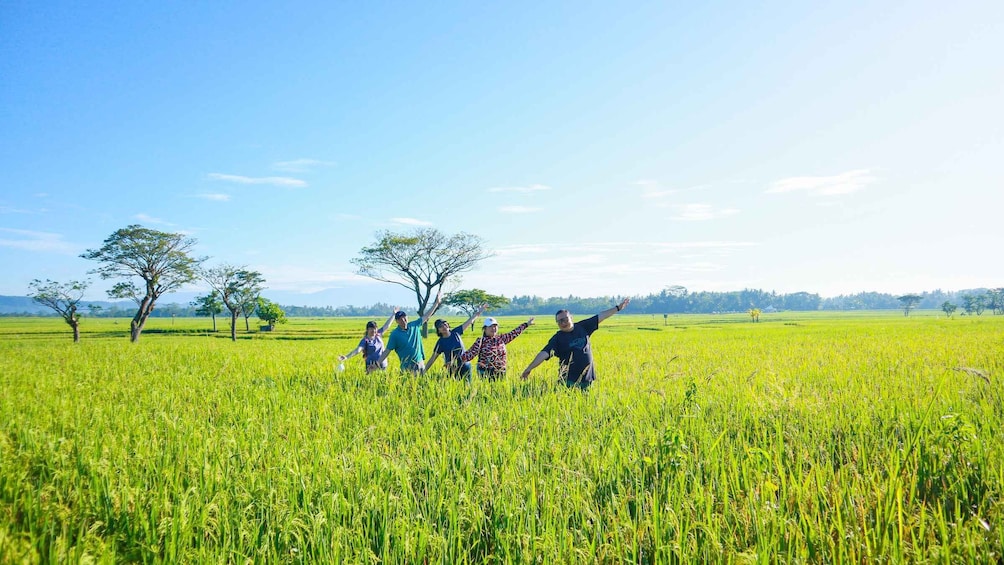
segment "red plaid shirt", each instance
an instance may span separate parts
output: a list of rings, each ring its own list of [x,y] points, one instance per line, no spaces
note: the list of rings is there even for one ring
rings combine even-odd
[[[507,351],[505,345],[515,339],[529,326],[523,323],[510,332],[492,337],[481,337],[476,340],[471,347],[460,356],[463,362],[471,361],[476,355],[479,359],[477,365],[480,370],[500,373],[505,372],[507,365]]]

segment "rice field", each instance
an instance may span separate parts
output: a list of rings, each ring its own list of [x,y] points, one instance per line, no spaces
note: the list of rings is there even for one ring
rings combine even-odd
[[[756,325],[744,314],[713,316],[614,315],[592,336],[599,378],[587,394],[557,385],[555,361],[546,362],[524,383],[517,376],[557,328],[548,315],[509,345],[509,379],[499,382],[455,382],[435,368],[424,377],[404,377],[395,370],[366,376],[359,356],[337,373],[338,356],[352,349],[362,335],[365,319],[295,319],[271,333],[243,332],[231,343],[224,320],[214,335],[209,319],[151,319],[138,345],[128,343],[128,320],[84,319],[80,344],[72,344],[69,328],[55,319],[0,318],[0,563],[692,563],[1000,562],[1004,553],[1004,317],[861,312],[764,314]],[[503,332],[524,320],[502,318]]]

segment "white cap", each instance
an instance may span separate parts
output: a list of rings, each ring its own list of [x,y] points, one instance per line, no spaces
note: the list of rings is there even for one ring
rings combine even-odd
[[[483,327],[488,327],[494,325],[498,325],[498,323],[494,318],[488,317],[486,318],[485,318],[483,323]]]

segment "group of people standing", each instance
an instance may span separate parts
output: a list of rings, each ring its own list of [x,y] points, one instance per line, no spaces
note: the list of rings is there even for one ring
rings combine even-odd
[[[507,369],[507,345],[518,337],[535,322],[533,316],[509,332],[500,334],[498,321],[491,317],[484,318],[482,325],[482,335],[476,339],[469,349],[465,349],[462,335],[487,308],[483,306],[460,326],[452,329],[446,320],[438,319],[434,324],[438,338],[428,365],[432,366],[439,356],[443,356],[446,372],[452,376],[470,381],[472,377],[471,361],[477,357],[476,369],[479,376],[491,380],[503,379]],[[580,322],[575,322],[570,312],[562,309],[555,314],[558,330],[520,375],[522,379],[527,379],[535,368],[552,357],[559,358],[559,376],[566,386],[587,389],[596,378],[590,341],[591,334],[597,330],[601,322],[627,307],[630,299],[625,299],[614,306]],[[424,317],[409,322],[407,313],[396,308],[380,329],[374,321],[367,322],[365,335],[353,351],[338,358],[343,361],[357,354],[365,355],[367,373],[387,368],[387,359],[391,351],[397,352],[403,372],[424,373],[426,365],[421,329],[441,304],[438,295],[435,302]],[[397,324],[385,345],[382,338],[393,322]]]

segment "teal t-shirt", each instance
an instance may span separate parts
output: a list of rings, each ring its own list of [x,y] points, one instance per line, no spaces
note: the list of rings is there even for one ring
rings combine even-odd
[[[395,351],[399,357],[402,369],[407,369],[412,368],[419,363],[425,360],[421,331],[422,320],[416,320],[408,323],[406,329],[396,328],[391,332],[386,349]]]

